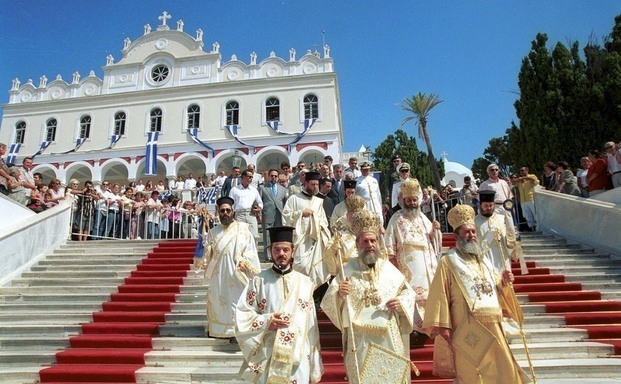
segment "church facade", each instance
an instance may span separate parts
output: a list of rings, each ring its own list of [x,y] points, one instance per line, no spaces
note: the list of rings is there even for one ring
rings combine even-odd
[[[9,103],[4,105],[0,138],[13,152],[8,154],[19,165],[24,156],[36,154],[34,171],[43,173],[45,179],[58,178],[64,183],[71,179],[101,181],[164,180],[192,172],[196,176],[224,171],[228,174],[232,165],[256,164],[259,171],[280,167],[281,162],[321,162],[326,154],[340,162],[342,131],[337,78],[328,45],[324,45],[321,52],[309,50],[299,58],[294,48],[284,60],[273,53],[261,60],[252,51],[247,64],[233,55],[229,61],[223,61],[217,41],[208,52],[204,49],[203,31],[198,29],[193,36],[185,32],[182,19],[176,22],[176,28],[169,25],[171,16],[164,11],[156,28],[145,24],[143,34],[134,40],[124,39],[121,59],[107,56],[101,80],[93,72],[82,78],[76,71],[70,83],[59,77],[50,81],[43,75],[36,86],[30,79],[24,84],[15,79],[9,92]]]

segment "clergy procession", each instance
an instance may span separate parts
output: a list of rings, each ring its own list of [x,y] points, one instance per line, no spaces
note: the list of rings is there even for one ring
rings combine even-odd
[[[322,319],[328,319],[341,334],[343,366],[348,383],[409,383],[420,374],[409,348],[434,343],[433,375],[462,384],[486,383],[507,384],[537,382],[531,364],[529,375],[518,365],[507,341],[508,335],[521,337],[527,351],[523,315],[512,285],[511,261],[520,261],[523,273],[527,273],[511,212],[497,200],[508,200],[490,188],[482,188],[477,195],[478,213],[468,204],[456,204],[446,215],[456,241],[455,249],[443,249],[441,227],[435,216],[423,213],[421,206],[422,189],[417,179],[410,176],[408,163],[397,168],[406,176],[394,178],[392,209],[388,216],[382,210],[382,197],[378,181],[371,172],[371,162],[363,162],[357,178],[351,168],[342,175],[342,166],[333,166],[343,180],[330,180],[330,167],[320,172],[306,170],[303,163],[285,192],[285,187],[278,184],[278,170],[269,170],[269,178],[256,186],[252,183],[254,168],[242,171],[244,180],[218,199],[214,218],[207,211],[199,240],[202,251],[195,255],[195,271],[203,273],[208,285],[206,335],[238,344],[245,359],[239,373],[242,379],[255,383],[319,383],[325,372],[320,341]],[[259,255],[257,220],[247,223],[248,212],[271,206],[269,220],[258,219],[265,241],[265,254]],[[325,199],[331,199],[333,209],[326,211]],[[332,190],[324,189],[327,179]]]

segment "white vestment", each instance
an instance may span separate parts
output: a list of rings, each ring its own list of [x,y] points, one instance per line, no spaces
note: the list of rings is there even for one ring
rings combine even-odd
[[[432,224],[426,216],[422,213],[410,218],[407,211],[403,209],[397,212],[391,217],[385,233],[385,242],[389,257],[397,257],[398,267],[416,294],[417,311],[414,317],[414,331],[422,332],[425,305],[437,265],[436,253],[430,240],[430,236],[433,230]]]
[[[491,217],[486,217],[479,214],[475,218],[475,223],[477,230],[477,236],[481,245],[483,253],[488,255],[491,259],[492,264],[497,272],[501,272],[506,268],[510,270],[510,258],[516,245],[516,236],[514,227],[512,222],[510,216],[503,214],[498,214],[495,210]]]
[[[247,224],[235,221],[227,227],[220,225],[213,228],[205,238],[205,258],[206,268],[205,277],[209,284],[207,295],[208,332],[211,337],[231,338],[235,336],[235,307],[244,288],[251,278],[260,272],[261,267],[253,237]],[[239,270],[240,264],[245,264],[249,271],[244,273]]]
[[[330,238],[330,232],[328,228],[328,223],[322,204],[323,200],[317,197],[312,197],[302,191],[289,197],[283,210],[283,225],[295,227],[294,238],[294,269],[310,277],[315,287],[319,286],[325,282],[329,276],[327,267],[323,261],[323,252]],[[307,217],[303,217],[302,213],[307,208],[311,209],[314,213]]]
[[[409,338],[413,328],[413,316],[415,308],[415,294],[401,273],[388,261],[382,258],[378,259],[373,270],[364,265],[359,257],[351,258],[344,270],[345,275],[349,280],[350,293],[347,297],[348,309],[345,301],[339,294],[339,283],[343,280],[340,275],[333,280],[321,303],[321,307],[333,323],[342,333],[345,362],[349,383],[365,383],[364,378],[356,377],[356,355],[360,374],[369,368],[365,364],[365,357],[371,345],[377,345],[409,361]],[[393,312],[387,309],[386,303],[392,299],[398,299],[402,308]],[[409,363],[403,383],[410,383]],[[351,327],[357,352],[352,354]]]
[[[236,318],[236,336],[245,360],[240,371],[243,379],[256,383],[317,383],[323,374],[323,366],[320,353],[319,334],[315,307],[313,301],[313,285],[309,278],[292,269],[283,274],[273,269],[263,271],[252,279],[243,292],[237,305]],[[281,313],[281,318],[290,320],[289,328],[283,328],[273,331],[268,329],[274,313]]]

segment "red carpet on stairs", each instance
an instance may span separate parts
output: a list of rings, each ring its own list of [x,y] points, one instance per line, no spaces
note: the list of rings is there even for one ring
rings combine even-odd
[[[164,241],[148,254],[119,288],[117,293],[113,293],[108,302],[102,304],[102,311],[93,313],[93,323],[83,324],[81,335],[70,338],[70,348],[56,354],[56,364],[39,372],[41,383],[136,383],[135,371],[145,366],[145,354],[152,350],[152,338],[159,336],[159,326],[166,322],[166,314],[170,312],[184,278],[191,267],[196,240],[185,241]]]

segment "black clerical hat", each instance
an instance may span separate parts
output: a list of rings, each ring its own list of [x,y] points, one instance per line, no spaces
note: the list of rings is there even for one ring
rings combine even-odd
[[[481,203],[486,202],[494,202],[496,192],[491,190],[482,190],[484,191],[479,191],[479,199]]]
[[[217,199],[216,204],[218,206],[222,206],[220,205],[226,204],[230,205],[232,207],[234,204],[234,200],[231,198],[227,196],[224,196]]]
[[[344,180],[343,183],[344,189],[355,189],[356,187],[356,180]]]
[[[306,181],[315,180],[320,180],[321,176],[320,173],[314,171],[310,171],[306,173],[305,179]]]
[[[276,242],[286,242],[293,243],[293,235],[294,227],[283,226],[279,227],[275,227],[269,228],[270,242],[272,244]]]

